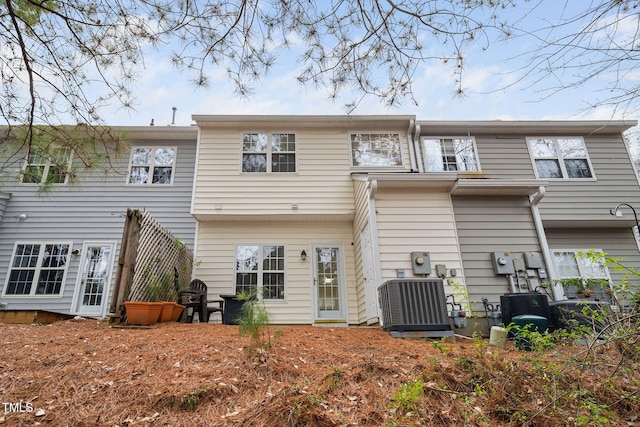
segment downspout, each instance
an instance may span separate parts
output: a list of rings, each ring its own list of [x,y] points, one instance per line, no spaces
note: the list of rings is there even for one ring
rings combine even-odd
[[[412,172],[417,172],[416,163],[417,163],[415,150],[413,133],[415,125],[415,120],[411,119],[409,124],[409,128],[407,132],[408,143],[410,155],[410,163]]]
[[[374,283],[377,287],[381,284],[382,278],[382,274],[380,262],[379,249],[378,231],[375,200],[378,188],[378,181],[374,179],[369,182],[369,198],[368,202],[369,210],[369,218],[368,218],[371,237],[372,253],[372,259],[374,274]],[[367,323],[372,324],[376,322],[382,324],[381,308],[378,302],[376,302],[376,315],[377,319],[367,319]],[[375,295],[376,301],[377,299],[377,295]]]
[[[413,139],[414,150],[415,158],[418,168],[418,172],[422,173],[426,171],[425,170],[420,154],[421,153],[420,146],[420,140],[421,126],[416,123],[414,128]]]
[[[538,205],[547,192],[544,186],[539,186],[537,192],[529,197],[531,210],[534,223],[544,259],[547,269],[548,277],[550,281],[556,280],[558,277],[548,244],[545,231],[539,211]],[[551,287],[554,299],[557,301],[566,299],[563,288],[559,284]]]

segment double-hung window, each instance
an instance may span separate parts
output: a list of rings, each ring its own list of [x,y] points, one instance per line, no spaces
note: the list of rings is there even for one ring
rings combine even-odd
[[[476,171],[480,170],[475,147],[475,142],[474,138],[469,137],[437,138],[427,137],[422,139],[425,166],[426,172],[446,172],[469,171]]]
[[[554,259],[554,263],[557,271],[561,279],[572,278],[579,278],[592,279],[598,282],[594,288],[597,297],[601,299],[605,299],[604,294],[605,289],[598,284],[602,281],[610,282],[610,276],[608,270],[601,260],[594,260],[587,257],[577,256],[581,252],[586,252],[588,249],[552,249]],[[576,295],[566,295],[573,298]],[[569,290],[570,293],[575,291]]]
[[[542,138],[528,138],[528,146],[535,165],[536,174],[538,178],[551,179],[590,179],[594,177],[593,171],[587,151],[583,139],[579,137],[544,137]]]
[[[289,133],[244,133],[242,143],[242,172],[275,173],[296,173],[296,135]]]
[[[29,184],[66,184],[68,180],[71,163],[71,151],[68,149],[60,148],[54,149],[49,155],[34,147],[27,157],[22,175],[22,183]]]
[[[353,167],[398,167],[402,166],[402,149],[400,141],[400,135],[397,133],[355,133],[350,136],[351,159]]]
[[[61,295],[64,281],[67,274],[70,243],[22,243],[18,242],[15,246],[4,292],[4,296],[42,296]]]
[[[142,184],[145,185],[164,185],[173,183],[176,157],[176,147],[136,147],[132,149],[129,171],[129,176],[128,183],[134,185]]]
[[[235,273],[235,281],[236,293],[258,294],[258,289],[261,289],[261,298],[265,300],[281,300],[285,298],[285,249],[284,245],[267,244],[262,245],[237,245],[236,250]]]

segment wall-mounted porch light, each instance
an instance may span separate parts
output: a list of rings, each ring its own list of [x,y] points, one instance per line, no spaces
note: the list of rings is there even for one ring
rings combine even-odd
[[[307,256],[307,254],[305,250],[303,249],[300,254],[301,260],[304,261],[306,260]]]
[[[619,208],[622,206],[626,206],[626,207],[630,208],[633,213],[636,225],[639,233],[640,231],[640,226],[636,212],[636,211],[630,204],[624,203],[620,203],[614,208],[610,209],[610,214],[617,217],[622,217],[622,213]]]

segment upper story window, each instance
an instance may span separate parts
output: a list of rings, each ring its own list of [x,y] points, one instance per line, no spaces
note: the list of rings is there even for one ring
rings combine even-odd
[[[291,173],[296,172],[296,135],[287,133],[275,133],[271,134],[261,133],[246,133],[243,135],[242,148],[242,172],[283,173]]]
[[[402,152],[400,140],[400,135],[396,133],[356,133],[351,135],[351,150],[352,166],[357,167],[395,167],[402,166]]]
[[[565,137],[559,138],[545,137],[543,138],[528,138],[528,146],[535,165],[536,174],[538,178],[554,178],[563,179],[576,178],[580,179],[589,178],[593,178],[592,168],[583,139],[579,137]]]
[[[269,245],[240,245],[236,246],[235,279],[236,293],[244,292],[250,294],[258,293],[258,288],[262,290],[261,299],[270,300],[282,300],[285,296],[285,247],[281,245]]]
[[[68,181],[71,162],[71,150],[62,148],[54,149],[50,155],[46,154],[35,148],[29,154],[26,160],[22,175],[22,183],[37,184],[66,184]]]
[[[68,260],[70,244],[66,243],[17,243],[15,246],[4,292],[5,295],[26,296],[40,296],[61,295],[62,289],[68,266]]]
[[[139,184],[160,185],[173,183],[176,155],[176,148],[170,147],[134,147],[132,151],[130,163],[128,184]]]
[[[422,139],[425,163],[425,168],[427,172],[472,171],[479,171],[479,164],[476,152],[474,138],[469,137],[459,138],[433,138],[429,137]]]

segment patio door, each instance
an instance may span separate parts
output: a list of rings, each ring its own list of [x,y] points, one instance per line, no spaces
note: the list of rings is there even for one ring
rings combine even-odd
[[[314,284],[314,300],[315,322],[319,323],[328,322],[335,322],[346,323],[345,284],[342,255],[342,249],[340,245],[318,245],[313,246]]]
[[[75,314],[93,317],[101,317],[105,315],[105,310],[109,294],[111,283],[111,276],[115,243],[84,243],[79,274],[79,282],[76,287],[75,300]]]

